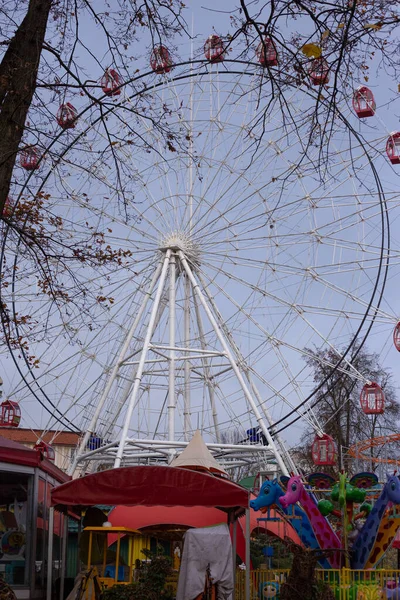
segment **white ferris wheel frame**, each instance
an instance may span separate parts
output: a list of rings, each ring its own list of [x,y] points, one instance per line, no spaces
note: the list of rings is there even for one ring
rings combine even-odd
[[[187,239],[178,231],[176,236],[171,236],[160,245],[154,259],[154,274],[133,321],[130,325],[115,362],[108,370],[109,375],[70,469],[72,474],[77,466],[94,468],[99,463],[117,466],[144,460],[161,460],[169,463],[177,452],[188,443],[188,435],[191,430],[190,415],[190,400],[191,359],[196,358],[202,362],[202,375],[209,402],[216,442],[206,444],[226,467],[250,463],[261,455],[267,460],[275,460],[284,474],[296,469],[293,461],[278,434],[272,433],[274,424],[265,402],[252,377],[252,369],[246,361],[222,315],[213,296],[197,266]],[[215,356],[225,360],[226,366],[235,376],[247,405],[254,417],[268,444],[225,444],[220,441],[219,427],[210,362]],[[168,365],[167,440],[130,438],[128,434],[132,414],[136,404],[143,374],[150,363]],[[96,426],[122,366],[131,366],[133,389],[127,391],[126,402],[120,404],[114,415],[110,416],[103,433],[105,444],[88,452],[90,436],[96,434]],[[184,365],[183,422],[183,434],[185,441],[175,439],[176,389],[175,372],[178,363]],[[179,277],[183,277],[185,286],[183,317],[185,336],[184,344],[178,347],[175,340],[176,306],[176,290]],[[169,310],[169,339],[166,345],[152,343],[152,336],[163,311],[166,297]],[[201,312],[205,315],[221,347],[219,351],[207,348]],[[127,412],[118,441],[107,443],[107,425],[111,432],[122,410],[127,404]],[[135,349],[135,355],[128,355],[129,345],[134,336],[139,339],[138,328],[143,321],[147,322],[143,344]],[[190,317],[197,325],[199,347],[190,347]],[[345,357],[342,366],[337,367],[339,371],[349,369],[356,380],[364,381],[365,377],[358,373]],[[313,417],[308,404],[301,411],[311,421]],[[193,217],[192,197],[189,193],[189,218]],[[335,285],[321,278],[322,282],[335,293]],[[189,161],[188,176],[193,179],[192,161]],[[298,350],[288,342],[278,340],[288,348]],[[238,305],[237,309],[250,318],[245,308]],[[270,385],[271,389],[278,399],[283,396]],[[261,332],[268,338],[268,332],[257,324]],[[149,351],[155,354],[157,358],[149,358]],[[313,328],[312,324],[303,317],[309,327]],[[323,334],[313,329],[324,340]],[[151,310],[149,306],[151,299],[153,303]],[[317,431],[319,424],[313,423]],[[279,302],[286,304],[282,297]]]
[[[175,384],[175,367],[177,361],[183,361],[189,368],[185,368],[184,403],[185,408],[184,433],[186,441],[191,423],[186,419],[190,409],[190,360],[196,358],[202,361],[215,428],[216,439],[219,439],[217,416],[209,373],[208,358],[220,356],[227,360],[238,381],[246,399],[268,444],[238,444],[208,443],[208,448],[219,455],[221,463],[227,469],[243,464],[261,454],[266,458],[275,459],[281,472],[287,475],[296,468],[294,462],[279,436],[274,440],[266,424],[273,425],[271,417],[251,376],[249,367],[234,340],[227,333],[220,321],[218,309],[213,303],[207,288],[204,293],[196,276],[195,267],[190,266],[188,257],[180,245],[178,239],[174,239],[170,246],[161,249],[163,256],[158,263],[149,287],[134,321],[129,329],[87,430],[82,439],[77,453],[69,471],[72,475],[80,463],[95,462],[113,462],[114,469],[136,460],[161,458],[170,462],[175,456],[178,449],[186,446],[188,442],[175,441],[175,413],[176,407]],[[167,363],[169,372],[168,403],[168,441],[137,439],[129,439],[129,428],[145,367],[148,362]],[[129,397],[124,424],[119,441],[110,443],[88,452],[87,448],[90,437],[95,433],[98,419],[122,365],[132,365],[135,369],[132,390]],[[192,292],[204,310],[222,348],[220,352],[208,350],[202,335],[203,327],[200,312],[196,309],[196,317],[202,346],[201,350],[189,346],[189,299]],[[188,345],[184,348],[175,346],[176,305],[175,301],[176,281],[176,263],[182,266],[185,277],[186,301],[184,307],[186,334]],[[167,274],[169,274],[169,342],[166,346],[151,343],[162,296],[165,289]],[[132,361],[133,355],[127,356],[129,345],[155,289],[154,298],[143,343],[137,352],[138,360]],[[148,355],[150,347],[160,358],[149,359]],[[259,411],[257,401],[264,414]]]

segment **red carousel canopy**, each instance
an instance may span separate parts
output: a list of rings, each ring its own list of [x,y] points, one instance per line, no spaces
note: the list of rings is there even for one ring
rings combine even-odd
[[[180,506],[202,506],[231,508],[236,507],[247,508],[249,504],[249,491],[234,483],[200,472],[166,466],[136,466],[106,470],[76,479],[59,486],[52,491],[52,505],[73,506],[90,506],[100,504],[109,505]]]
[[[173,506],[175,507],[157,506],[152,507],[144,506],[129,507],[125,506],[115,506],[108,515],[108,520],[115,526],[125,526],[129,528],[142,530],[145,535],[147,528],[165,525],[191,527],[207,527],[226,521],[225,513],[215,508]],[[286,522],[277,511],[271,509],[271,519],[277,519],[259,522],[258,519],[265,516],[258,511],[250,510],[250,521],[251,531],[257,529],[261,532],[278,537],[284,540],[288,539],[298,545],[303,545],[290,521]],[[243,544],[243,561],[244,559],[244,539],[242,531],[245,531],[245,520],[242,516],[239,520],[240,526],[238,530],[238,548]],[[243,538],[243,542],[239,541]]]

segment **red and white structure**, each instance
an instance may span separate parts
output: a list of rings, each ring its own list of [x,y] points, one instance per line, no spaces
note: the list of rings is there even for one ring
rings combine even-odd
[[[117,96],[121,94],[121,89],[119,89],[122,84],[122,79],[118,73],[115,69],[107,69],[104,73],[101,79],[100,83],[103,93],[108,96]]]
[[[376,108],[376,105],[373,93],[368,87],[364,86],[359,86],[354,92],[352,102],[354,110],[359,118],[364,118],[374,116]]]
[[[225,55],[225,49],[224,44],[221,38],[217,35],[213,34],[208,37],[204,45],[204,54],[206,59],[212,63],[216,63],[223,62]]]
[[[278,56],[277,51],[275,45],[273,41],[269,36],[265,36],[263,40],[259,44],[256,50],[256,56],[259,63],[264,67],[272,67],[278,65]]]

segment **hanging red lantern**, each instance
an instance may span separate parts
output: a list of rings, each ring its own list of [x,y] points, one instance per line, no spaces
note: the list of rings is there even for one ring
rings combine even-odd
[[[400,352],[400,320],[396,325],[393,332],[393,341],[396,349]]]
[[[150,59],[150,64],[151,68],[154,72],[158,74],[162,74],[170,72],[173,64],[169,50],[164,46],[160,45],[153,48]]]
[[[354,92],[352,101],[353,107],[356,113],[359,118],[364,118],[372,116],[375,114],[376,105],[374,97],[372,91],[368,87],[364,86],[359,86]]]
[[[384,410],[385,399],[384,394],[380,386],[377,383],[373,382],[372,383],[368,383],[363,386],[360,397],[361,408],[365,414],[382,414]]]
[[[56,118],[57,122],[62,129],[68,129],[75,128],[76,123],[78,114],[76,109],[71,103],[67,102],[67,103],[61,105],[57,113]]]
[[[315,465],[322,466],[334,466],[337,461],[337,456],[336,445],[334,441],[330,436],[326,434],[316,436],[312,445],[312,459]]]
[[[18,427],[20,422],[21,417],[21,413],[20,408],[17,402],[9,400],[3,401],[0,406],[0,427]]]
[[[39,441],[34,447],[35,450],[40,453],[43,457],[48,459],[49,460],[54,461],[55,459],[55,452],[53,447],[43,441]]]
[[[22,150],[20,154],[20,163],[23,168],[28,171],[34,170],[38,168],[40,158],[40,154],[37,148],[33,146],[27,147]]]
[[[106,69],[101,79],[100,84],[103,92],[108,96],[115,96],[120,95],[121,91],[119,88],[122,83],[122,79],[116,70],[112,69]]]
[[[392,132],[386,143],[386,152],[389,159],[392,164],[400,164],[400,132]]]
[[[217,35],[213,34],[208,37],[204,45],[204,54],[206,59],[213,63],[223,62],[225,55],[225,51],[223,43],[221,38]]]
[[[264,67],[278,66],[278,58],[276,49],[273,41],[270,37],[266,36],[264,38],[264,42],[260,42],[256,50],[256,56],[259,63]]]
[[[313,85],[323,85],[329,83],[329,66],[327,62],[322,56],[313,60],[309,68],[309,74],[311,81]]]

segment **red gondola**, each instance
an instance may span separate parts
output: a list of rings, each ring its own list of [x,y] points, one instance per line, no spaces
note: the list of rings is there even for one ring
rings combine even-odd
[[[400,164],[400,132],[392,132],[386,143],[386,152],[389,159],[392,164]]]
[[[39,164],[40,156],[39,152],[37,148],[33,146],[25,148],[21,151],[20,158],[20,164],[25,170],[30,171],[37,169]]]
[[[368,383],[363,386],[360,397],[361,408],[365,414],[382,414],[384,410],[385,399],[384,394],[380,386],[377,383],[373,382],[372,383]]]
[[[56,116],[57,123],[59,124],[62,129],[70,129],[75,127],[77,120],[78,113],[75,107],[70,103],[68,102],[60,106]]]
[[[20,408],[17,402],[9,400],[3,401],[0,406],[0,427],[18,427],[20,422],[21,417],[21,413]]]
[[[120,95],[121,91],[119,87],[122,83],[122,79],[118,73],[113,69],[107,69],[104,73],[101,79],[100,84],[103,92],[108,96],[115,96]]]
[[[396,326],[393,332],[393,341],[396,349],[400,352],[400,321],[399,321]]]
[[[322,56],[318,58],[314,59],[311,63],[309,70],[309,74],[311,81],[313,85],[323,85],[329,83],[329,66],[327,62]]]
[[[312,459],[315,465],[322,466],[334,466],[337,460],[337,456],[336,445],[334,441],[330,436],[326,434],[316,436],[312,445]]]
[[[364,118],[372,116],[375,114],[376,105],[374,97],[372,91],[368,87],[364,86],[359,86],[354,92],[352,101],[353,107],[356,113],[359,118]]]
[[[213,63],[223,62],[225,55],[225,49],[221,38],[217,35],[213,34],[208,37],[204,45],[204,54],[206,59]]]
[[[264,43],[260,42],[256,50],[256,56],[259,63],[264,67],[271,66],[278,66],[278,58],[276,49],[273,41],[270,37],[266,36],[264,38]]]
[[[55,452],[52,446],[48,444],[43,441],[39,441],[34,447],[35,450],[43,455],[43,457],[48,459],[49,460],[54,461],[55,459]]]
[[[172,61],[170,53],[168,49],[164,46],[160,45],[161,46],[154,47],[150,59],[150,64],[151,68],[154,72],[158,74],[162,74],[170,72],[172,68]]]

